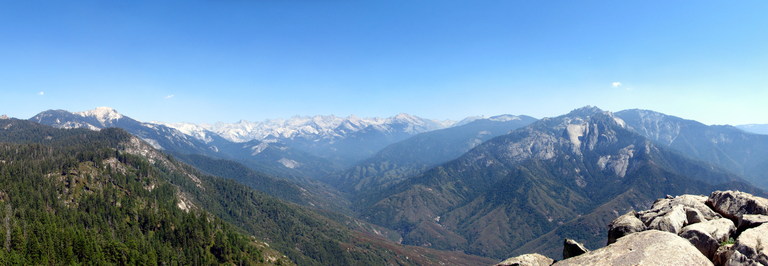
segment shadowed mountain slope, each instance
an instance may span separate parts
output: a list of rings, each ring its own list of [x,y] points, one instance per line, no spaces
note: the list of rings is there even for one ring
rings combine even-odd
[[[739,177],[709,165],[682,157],[678,153],[660,146],[626,128],[624,121],[610,113],[591,107],[585,107],[559,117],[543,119],[526,127],[487,141],[455,160],[437,167],[379,193],[373,193],[359,201],[363,216],[371,221],[400,231],[404,236],[404,243],[429,246],[445,249],[455,249],[498,258],[507,257],[516,249],[548,232],[562,227],[577,217],[591,213],[618,198],[622,198],[615,207],[625,208],[639,204],[650,204],[653,200],[666,194],[683,193],[704,193],[721,184],[752,188]],[[588,227],[599,226],[601,217],[597,216],[583,223]],[[605,240],[601,236],[595,235],[581,241],[598,243]]]

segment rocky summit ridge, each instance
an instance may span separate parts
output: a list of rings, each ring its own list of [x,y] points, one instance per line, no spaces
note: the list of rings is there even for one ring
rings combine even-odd
[[[563,251],[564,260],[556,261],[539,254],[525,254],[505,260],[496,265],[725,265],[729,266],[744,265],[768,265],[768,199],[737,191],[714,191],[709,196],[693,195],[670,196],[656,200],[650,209],[638,212],[631,211],[613,220],[608,226],[608,246],[592,251],[587,251],[574,240],[565,239]]]

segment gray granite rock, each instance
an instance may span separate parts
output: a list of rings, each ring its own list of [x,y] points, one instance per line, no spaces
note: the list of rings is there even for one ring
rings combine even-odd
[[[554,260],[545,256],[535,253],[530,254],[526,254],[515,257],[509,258],[495,265],[497,266],[548,266],[553,264]]]
[[[768,215],[750,214],[743,214],[739,219],[737,230],[738,232],[742,232],[748,229],[756,227],[766,223],[768,223]]]
[[[732,250],[728,259],[723,265],[730,266],[765,266],[765,265],[747,257],[735,250]]]
[[[637,217],[637,213],[635,211],[631,211],[615,219],[609,224],[608,239],[607,245],[613,243],[619,238],[625,236],[629,234],[643,231],[647,230],[647,226]]]
[[[563,253],[563,259],[565,259],[581,255],[589,251],[584,245],[572,239],[565,238],[564,242]]]
[[[619,239],[614,243],[603,248],[591,251],[581,255],[557,262],[553,265],[713,265],[711,261],[706,257],[695,247],[688,241],[672,233],[655,230],[648,230],[640,232],[627,235]]]
[[[681,232],[682,227],[694,223],[720,218],[721,216],[715,212],[705,204],[707,197],[694,195],[682,195],[672,198],[659,199],[655,202],[650,210],[643,211],[638,213],[639,219],[650,229],[665,231],[677,234]]]
[[[751,194],[737,191],[715,191],[709,197],[706,202],[713,209],[722,215],[733,220],[738,220],[741,215],[748,214],[757,214],[768,215],[768,199],[763,198],[752,195]]]
[[[768,224],[763,224],[757,227],[745,230],[736,240],[736,242],[733,247],[734,253],[729,260],[729,263],[733,258],[733,261],[752,261],[768,265]],[[749,260],[746,260],[742,258],[737,258],[740,254]],[[736,263],[731,265],[737,265]]]
[[[680,237],[687,239],[704,255],[711,260],[714,261],[718,249],[721,243],[725,242],[736,229],[734,224],[730,219],[725,218],[718,219],[702,222],[686,226],[682,230]]]

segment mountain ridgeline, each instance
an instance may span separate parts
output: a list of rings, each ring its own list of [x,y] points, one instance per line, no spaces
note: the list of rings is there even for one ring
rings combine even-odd
[[[10,233],[3,235],[11,241],[3,256],[11,263],[42,264],[57,262],[97,262],[123,264],[201,264],[218,263],[251,264],[266,263],[312,265],[429,264],[442,263],[466,264],[470,261],[488,261],[483,258],[417,248],[408,249],[380,238],[352,231],[348,227],[298,206],[284,203],[231,180],[207,175],[164,154],[137,138],[120,129],[105,129],[97,132],[81,129],[57,129],[21,120],[0,120],[0,142],[3,146],[0,167],[3,178],[2,204]]]
[[[187,192],[176,184],[179,178],[189,178],[152,165],[148,158],[137,154],[143,152],[136,138],[121,130],[111,129],[95,132],[87,130],[59,130],[21,120],[0,120],[0,207],[3,211],[4,227],[4,247],[0,251],[1,264],[58,264],[62,263],[125,264],[214,264],[218,263],[255,264],[269,263],[290,264],[290,260],[254,237],[195,206],[199,206]]]
[[[328,161],[301,151],[294,150],[279,143],[271,143],[254,140],[242,143],[233,142],[222,137],[215,133],[205,130],[186,133],[178,129],[164,124],[140,122],[119,113],[114,109],[106,107],[100,107],[89,111],[73,113],[62,110],[49,110],[32,117],[31,121],[59,128],[84,128],[95,130],[112,127],[121,128],[149,143],[155,148],[176,155],[198,154],[216,158],[234,160],[268,173],[296,179],[301,179],[306,176],[313,176],[308,173],[327,173],[336,169]]]
[[[339,179],[326,181],[343,190],[358,192],[379,190],[400,182],[406,178],[420,173],[430,168],[458,157],[480,144],[494,137],[508,133],[512,130],[525,126],[537,120],[532,117],[506,115],[482,119],[478,119],[462,125],[420,134],[388,146],[368,159],[339,175]]]
[[[207,215],[218,230],[232,230],[231,239],[252,239],[252,245],[242,245],[236,240],[229,241],[236,246],[223,260],[209,248],[188,256],[221,262],[296,263],[301,265],[424,264],[488,265],[497,259],[533,252],[559,259],[563,238],[577,239],[591,249],[604,245],[607,224],[624,212],[649,208],[657,198],[683,194],[707,194],[715,190],[740,190],[764,197],[768,183],[768,135],[752,134],[730,126],[713,126],[645,110],[627,110],[613,113],[586,106],[559,117],[537,119],[519,114],[467,119],[459,123],[431,120],[403,114],[388,118],[363,119],[352,117],[319,116],[227,124],[205,125],[138,122],[107,107],[76,113],[52,109],[29,120],[59,128],[83,128],[102,132],[35,127],[34,132],[78,132],[87,136],[118,132],[110,127],[119,127],[133,135],[131,150],[120,140],[115,150],[145,161],[155,177],[176,190],[176,197],[164,198],[183,215]],[[5,129],[13,145],[46,145],[44,136]],[[103,166],[105,157],[88,163]],[[8,120],[23,128],[21,120]]]
[[[756,190],[738,176],[680,155],[630,130],[622,120],[610,113],[589,107],[575,110],[565,116],[543,119],[526,127],[487,141],[455,160],[432,169],[383,191],[362,198],[357,204],[362,215],[373,222],[401,231],[404,236],[404,243],[447,249],[465,250],[471,253],[498,258],[513,254],[526,243],[536,241],[541,244],[538,248],[545,248],[561,242],[563,236],[580,239],[590,245],[599,245],[606,238],[599,233],[592,235],[581,232],[601,232],[593,226],[606,226],[589,219],[602,219],[606,208],[619,212],[648,206],[657,198],[667,194],[706,193],[716,188],[734,188]],[[550,255],[554,250],[537,250]],[[600,216],[589,216],[593,212],[602,212]],[[581,227],[586,230],[567,230],[574,227]],[[542,235],[550,239],[539,239]]]
[[[621,117],[632,130],[654,141],[660,145],[668,147],[690,157],[711,163],[737,174],[741,175],[754,184],[764,188],[768,188],[768,135],[764,135],[748,133],[732,126],[708,126],[698,122],[651,111],[634,109],[617,112],[616,116]]]

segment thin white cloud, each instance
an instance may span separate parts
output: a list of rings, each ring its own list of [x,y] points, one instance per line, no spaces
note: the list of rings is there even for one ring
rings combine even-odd
[[[45,92],[43,91],[41,91],[37,93],[37,95],[42,96],[46,95],[45,94]]]
[[[617,88],[622,86],[622,83],[617,81],[616,82],[612,82],[611,85],[612,87]]]
[[[170,99],[175,97],[175,95],[173,94],[171,94],[166,96],[165,95],[164,99]]]

